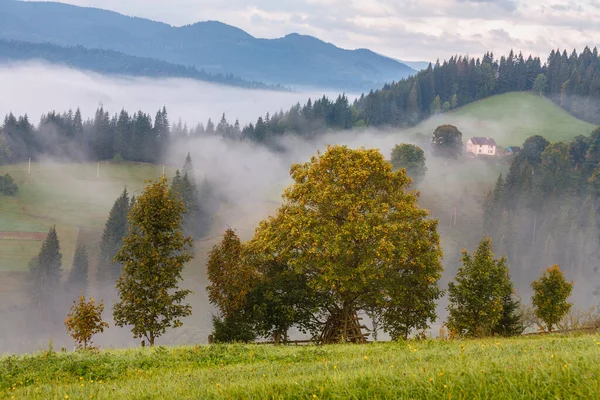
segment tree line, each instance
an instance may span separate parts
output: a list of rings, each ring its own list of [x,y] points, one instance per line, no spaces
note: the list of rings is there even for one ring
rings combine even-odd
[[[230,122],[224,114],[216,124],[211,119],[190,127],[180,122],[171,127],[164,107],[157,112],[153,122],[151,116],[141,111],[131,114],[125,110],[112,115],[102,107],[98,108],[93,118],[84,121],[79,110],[60,113],[54,111],[42,116],[37,128],[30,122],[28,116],[7,115],[0,131],[0,163],[17,162],[46,155],[95,160],[121,160],[151,162],[161,162],[166,147],[175,141],[207,135],[216,135],[232,140],[244,140],[272,144],[274,139],[286,134],[308,137],[328,132],[369,126],[378,127],[388,126],[401,127],[412,126],[435,114],[448,111],[493,95],[515,91],[534,91],[546,96],[575,115],[593,123],[600,124],[597,105],[600,100],[600,60],[596,47],[592,50],[586,47],[582,53],[553,50],[544,64],[539,58],[512,53],[499,59],[489,52],[481,58],[457,56],[443,62],[437,62],[414,76],[388,84],[380,89],[362,95],[352,103],[345,94],[341,94],[334,100],[325,96],[314,100],[310,99],[303,105],[298,103],[285,112],[281,110],[258,117],[256,122],[241,126],[239,121]]]

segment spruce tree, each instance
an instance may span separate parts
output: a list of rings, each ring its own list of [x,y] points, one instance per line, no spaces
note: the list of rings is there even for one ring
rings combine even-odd
[[[503,299],[513,292],[513,286],[508,276],[508,269],[506,265],[506,258],[495,259],[492,250],[492,243],[490,238],[483,238],[472,256],[465,250],[463,250],[462,266],[458,270],[455,282],[449,283],[449,304],[448,308],[449,314],[447,325],[450,330],[461,336],[485,336],[490,334],[501,319],[504,305]]]
[[[62,255],[58,238],[54,225],[49,231],[38,255],[31,261],[30,266],[34,304],[40,315],[50,318],[57,306],[57,294],[59,290],[61,276],[62,262]]]
[[[81,290],[84,294],[87,288],[88,282],[89,258],[85,245],[81,243],[78,246],[74,255],[73,262],[68,281],[68,288],[73,291],[77,291]]]
[[[131,205],[126,188],[115,202],[111,210],[103,232],[100,247],[100,253],[97,274],[98,281],[113,286],[121,275],[121,265],[113,261],[115,256],[121,248],[123,244],[123,238],[127,233],[127,215]]]
[[[520,302],[513,293],[507,293],[503,296],[502,301],[503,305],[502,312],[500,319],[492,330],[492,334],[508,337],[521,335],[525,328],[522,319],[520,308]]]

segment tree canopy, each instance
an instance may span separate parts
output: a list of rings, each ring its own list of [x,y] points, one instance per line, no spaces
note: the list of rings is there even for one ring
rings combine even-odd
[[[406,170],[406,174],[416,183],[420,182],[424,177],[427,171],[425,160],[425,153],[420,147],[410,144],[401,144],[394,147],[391,154],[391,163],[395,170],[403,168]]]
[[[437,127],[433,134],[432,141],[432,145],[433,153],[435,156],[447,158],[456,158],[461,154],[463,150],[462,134],[454,125],[442,125]]]
[[[357,310],[374,306],[382,315],[382,327],[393,334],[406,336],[411,329],[423,327],[436,318],[435,303],[440,294],[437,284],[442,270],[437,221],[430,219],[427,212],[417,206],[417,195],[406,191],[409,180],[403,171],[394,172],[378,151],[363,149],[353,150],[343,146],[333,146],[313,157],[309,163],[292,165],[291,173],[294,183],[283,194],[284,203],[275,216],[261,222],[249,246],[266,261],[288,265],[290,270],[305,277],[307,287],[322,299],[318,312],[326,318],[325,328],[335,331],[344,318],[353,318]],[[351,340],[345,331],[337,340]]]

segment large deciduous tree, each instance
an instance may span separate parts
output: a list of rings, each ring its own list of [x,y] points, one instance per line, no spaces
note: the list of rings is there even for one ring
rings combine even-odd
[[[433,154],[438,157],[451,158],[457,158],[462,154],[463,148],[462,133],[458,130],[456,126],[450,125],[442,125],[437,127],[433,134],[432,141]]]
[[[395,170],[398,170],[403,168],[406,170],[406,174],[416,183],[420,182],[424,177],[427,171],[424,152],[419,146],[408,144],[401,144],[394,147],[391,154],[391,163]]]
[[[572,292],[573,286],[573,282],[568,282],[561,270],[559,265],[553,265],[546,270],[538,280],[531,283],[534,293],[532,300],[536,315],[545,325],[548,332],[552,331],[554,325],[560,322],[563,317],[570,311],[572,304],[567,301]]]
[[[333,146],[311,158],[311,162],[292,166],[291,173],[294,183],[283,194],[284,202],[277,214],[260,224],[251,245],[254,251],[304,277],[308,289],[321,299],[315,314],[324,316],[325,322],[321,335],[321,342],[348,341],[363,342],[364,338],[355,313],[366,308],[377,309],[382,316],[382,327],[390,332],[405,336],[412,328],[422,328],[435,319],[435,301],[441,296],[437,284],[442,270],[437,221],[430,219],[427,212],[417,206],[417,194],[406,191],[410,180],[403,170],[394,172],[391,166],[377,150],[358,149],[353,150],[343,146]]]
[[[142,195],[138,197],[128,216],[129,227],[128,236],[124,238],[124,245],[115,257],[115,261],[123,265],[123,275],[116,284],[120,299],[113,307],[115,323],[119,326],[131,325],[134,338],[146,338],[152,347],[156,338],[163,334],[168,328],[181,326],[181,318],[191,315],[191,306],[185,303],[185,299],[192,292],[179,288],[184,264],[193,258],[191,237],[184,237],[182,230],[182,217],[185,210],[184,204],[169,190],[165,176],[158,181],[149,183]]]
[[[495,259],[492,250],[492,243],[490,238],[484,238],[472,256],[467,251],[463,249],[462,265],[458,270],[455,281],[449,284],[449,304],[448,308],[449,314],[447,325],[450,330],[461,336],[482,336],[489,335],[501,319],[503,315],[504,299],[513,294],[513,287],[508,275],[509,271],[506,265],[506,258]]]

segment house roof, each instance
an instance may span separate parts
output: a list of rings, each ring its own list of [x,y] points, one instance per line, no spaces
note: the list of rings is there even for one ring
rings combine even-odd
[[[479,145],[483,145],[496,146],[496,141],[495,143],[494,139],[485,137],[474,137],[470,138],[473,144]]]

